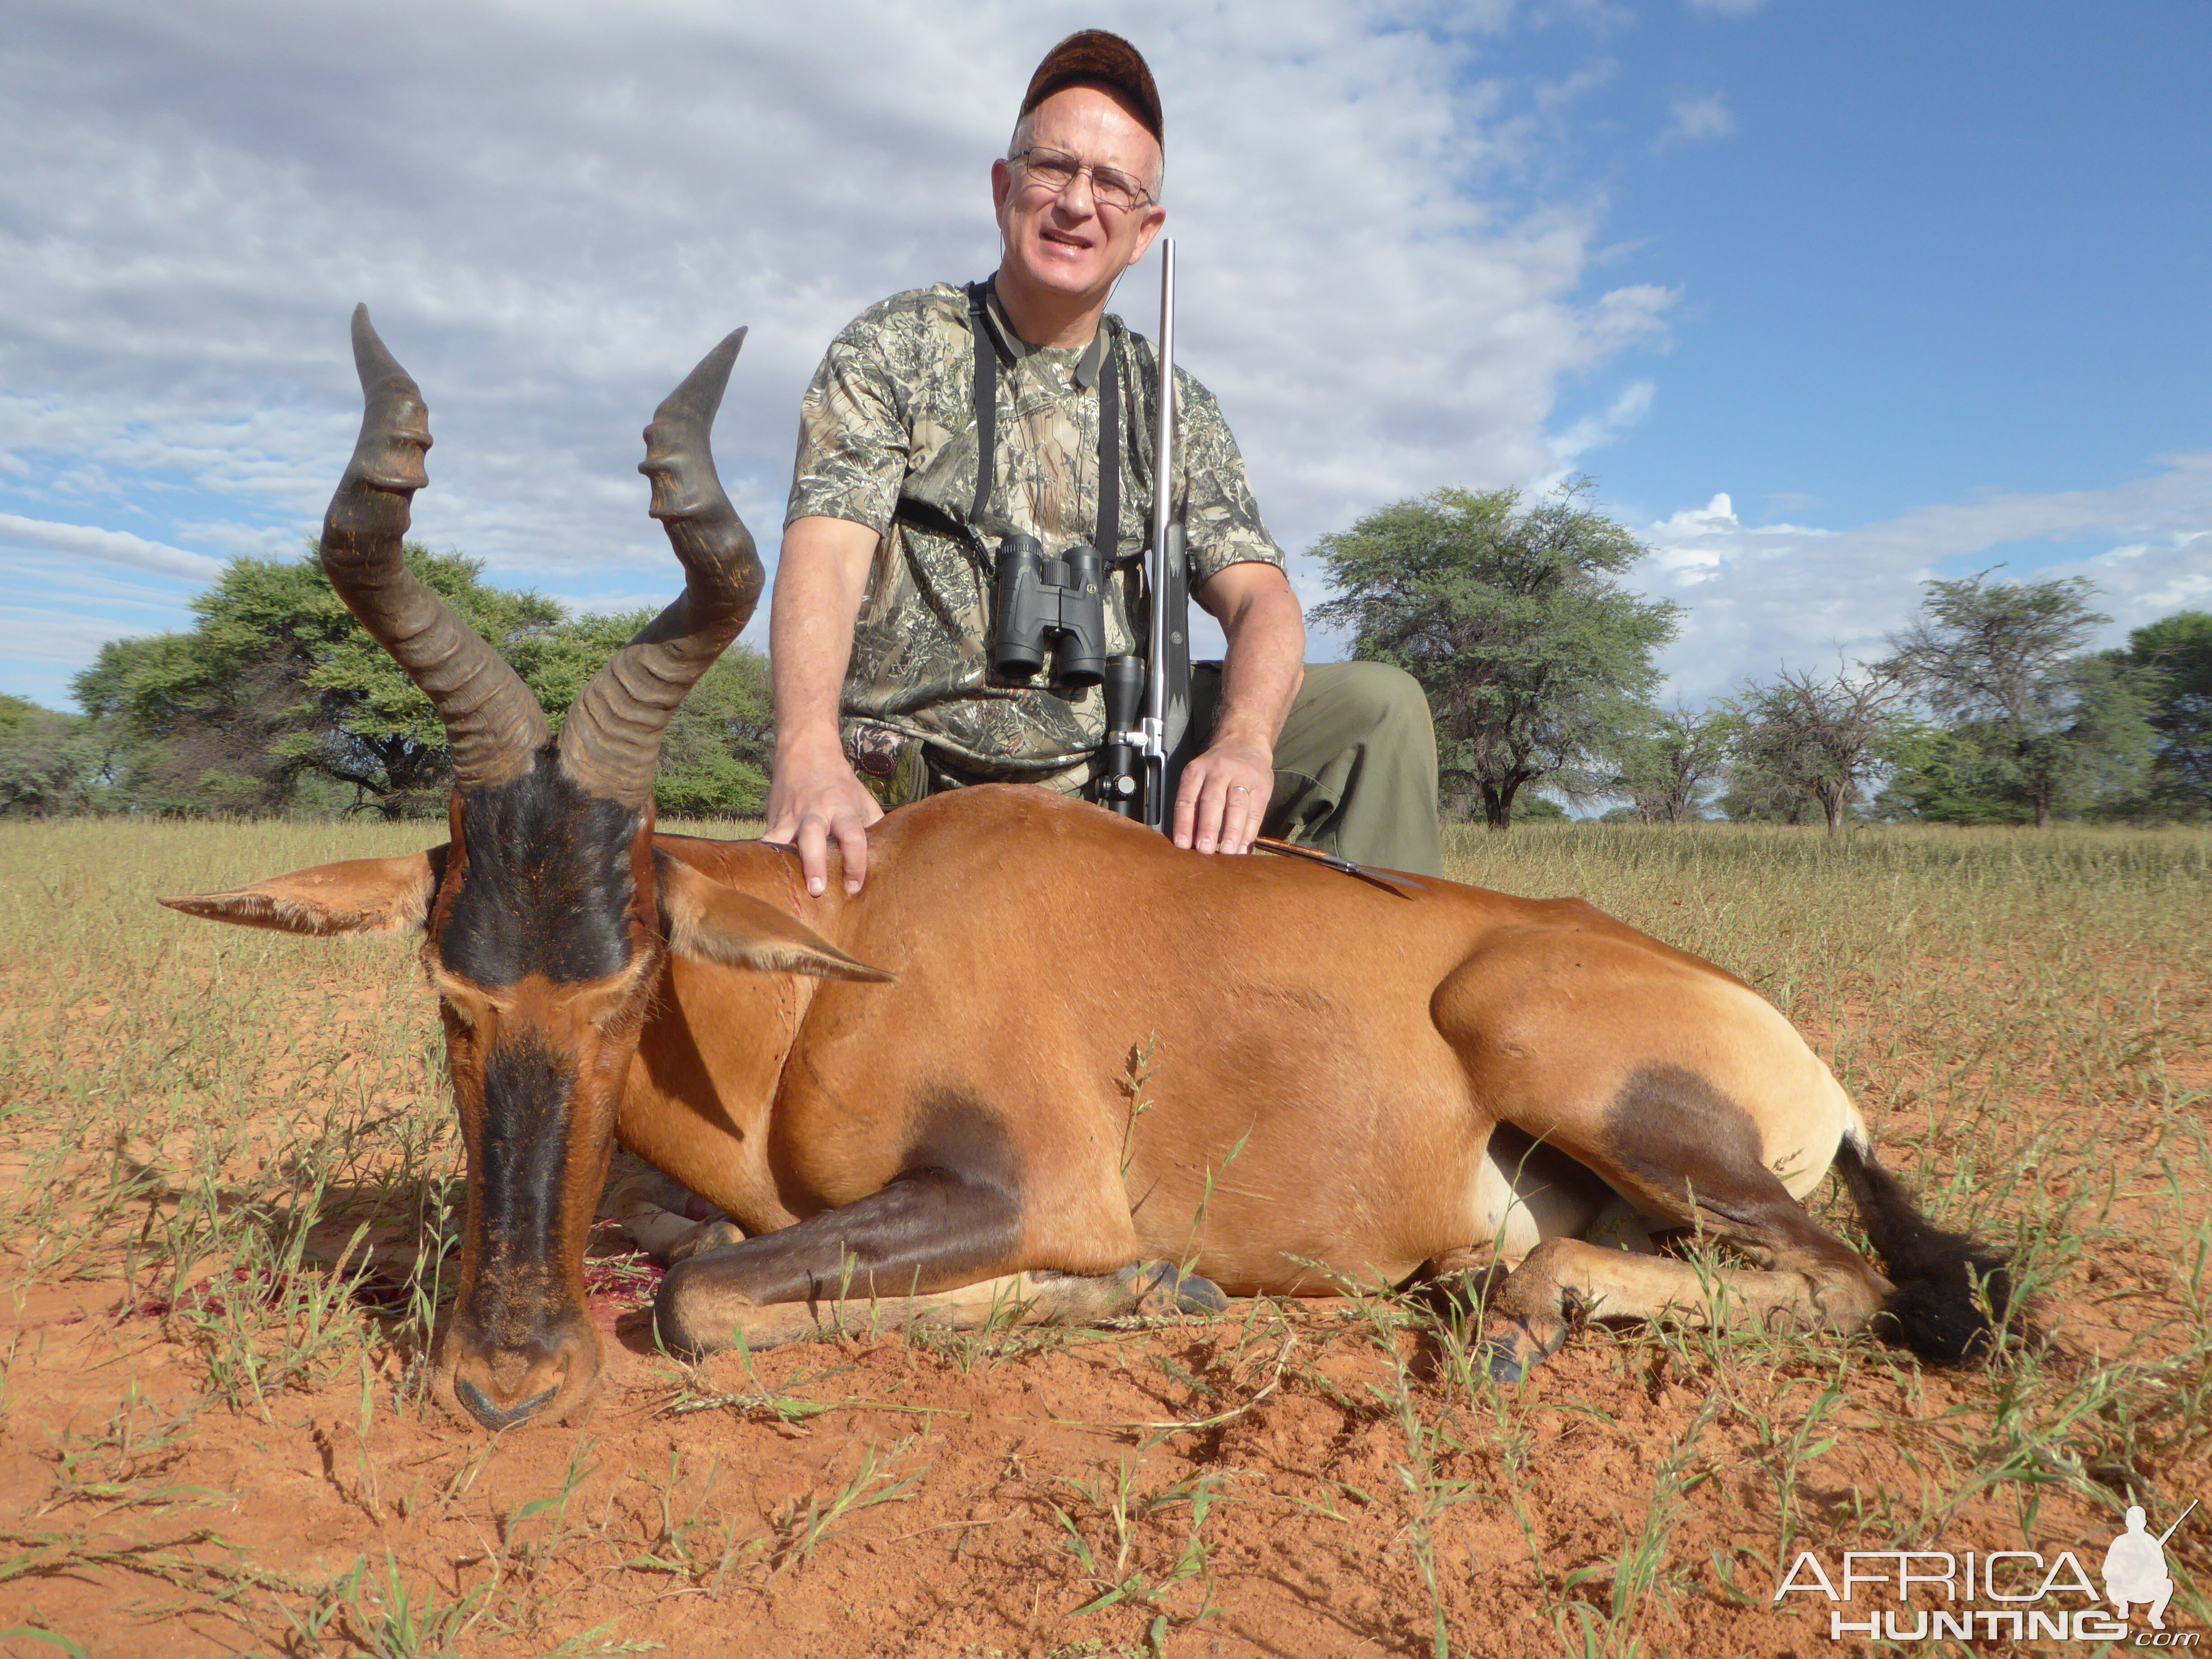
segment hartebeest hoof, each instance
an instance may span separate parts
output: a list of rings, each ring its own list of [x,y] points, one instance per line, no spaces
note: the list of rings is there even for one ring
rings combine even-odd
[[[1156,1317],[1176,1316],[1217,1316],[1228,1311],[1228,1297],[1212,1282],[1164,1261],[1133,1264],[1115,1275],[1115,1281],[1131,1298],[1130,1312],[1136,1316]]]
[[[613,1223],[657,1265],[664,1268],[706,1251],[742,1241],[747,1236],[730,1218],[669,1177],[628,1152],[617,1152],[611,1163],[607,1187],[597,1212],[599,1221]]]
[[[1502,1385],[1515,1386],[1563,1346],[1570,1330],[1564,1322],[1544,1322],[1539,1328],[1519,1320],[1500,1322],[1483,1341],[1480,1351],[1491,1378]]]
[[[691,1224],[690,1231],[669,1249],[665,1255],[665,1264],[671,1267],[702,1254],[744,1242],[747,1234],[725,1214]]]

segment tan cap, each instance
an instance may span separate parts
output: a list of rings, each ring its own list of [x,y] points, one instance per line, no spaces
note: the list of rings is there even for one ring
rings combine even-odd
[[[1164,146],[1164,125],[1159,96],[1152,74],[1142,55],[1127,40],[1103,29],[1085,29],[1066,37],[1045,55],[1031,78],[1018,113],[1025,117],[1050,95],[1072,84],[1099,82],[1122,94],[1140,121]]]

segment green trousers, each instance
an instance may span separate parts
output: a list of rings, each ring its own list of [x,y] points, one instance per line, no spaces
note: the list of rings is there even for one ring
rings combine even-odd
[[[1274,753],[1275,785],[1261,833],[1328,851],[1357,864],[1420,875],[1442,876],[1436,744],[1430,710],[1419,684],[1401,669],[1371,661],[1307,665],[1302,689],[1287,717]],[[968,783],[911,738],[864,757],[848,728],[846,744],[858,775],[886,809]],[[1210,733],[1220,704],[1220,664],[1193,664],[1192,730]],[[1047,784],[1074,793],[1085,786],[1085,769],[1079,766]]]
[[[1358,864],[1423,875],[1442,876],[1436,743],[1430,710],[1419,684],[1403,671],[1386,664],[1357,661],[1307,665],[1303,686],[1286,720],[1274,752],[1275,786],[1261,833],[1325,850]],[[1193,671],[1193,729],[1210,732],[1218,708],[1221,681],[1218,664],[1200,663]]]

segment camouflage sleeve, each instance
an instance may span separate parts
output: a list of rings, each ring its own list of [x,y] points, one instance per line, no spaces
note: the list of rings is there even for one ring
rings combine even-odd
[[[814,515],[845,519],[887,534],[905,474],[910,441],[894,375],[882,354],[880,337],[862,320],[847,327],[833,340],[803,399],[793,483],[784,523]]]
[[[1185,489],[1185,528],[1190,587],[1194,592],[1230,564],[1261,562],[1283,568],[1285,556],[1263,525],[1237,443],[1211,392],[1178,368],[1176,377],[1181,408],[1179,430]]]

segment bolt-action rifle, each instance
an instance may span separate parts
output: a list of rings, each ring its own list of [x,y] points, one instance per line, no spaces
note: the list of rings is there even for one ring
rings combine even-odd
[[[1177,412],[1174,371],[1175,242],[1164,238],[1153,477],[1152,525],[1146,562],[1149,623],[1146,653],[1110,658],[1104,663],[1103,691],[1107,739],[1101,787],[1104,804],[1164,833],[1171,833],[1174,797],[1189,745],[1191,693],[1188,638],[1188,600],[1184,527],[1173,515],[1174,443]]]

